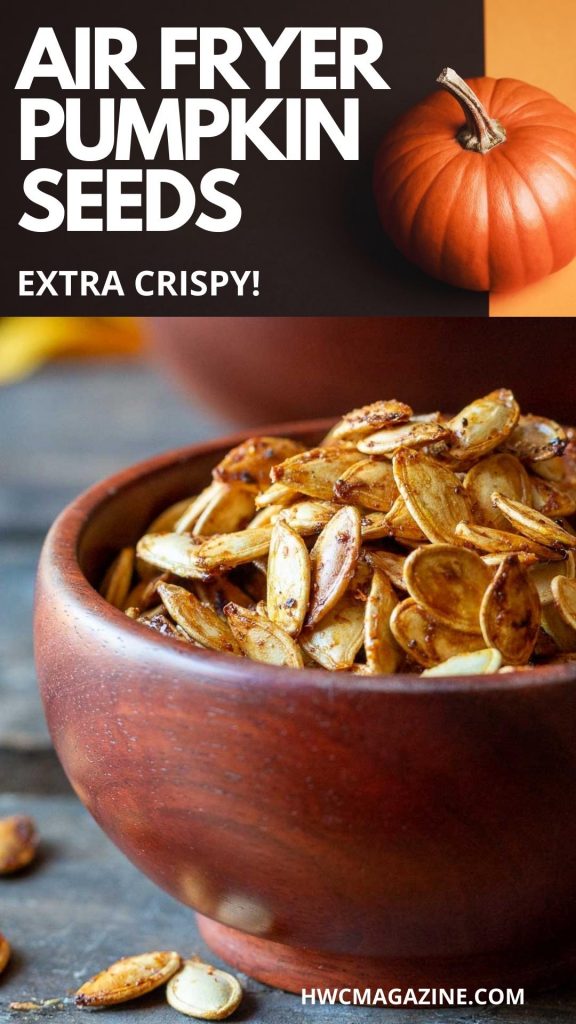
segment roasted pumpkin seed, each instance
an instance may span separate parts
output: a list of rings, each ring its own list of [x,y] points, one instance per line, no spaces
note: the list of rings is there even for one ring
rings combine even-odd
[[[468,634],[454,629],[439,620],[426,609],[418,604],[413,598],[409,597],[396,606],[390,618],[390,627],[397,642],[410,657],[414,661],[425,668],[429,668],[453,656],[467,653],[481,649],[485,646],[482,636],[475,633]]]
[[[576,548],[576,536],[575,536],[543,514],[525,505],[508,498],[495,491],[492,497],[493,503],[506,517],[521,534],[539,543],[552,548],[558,547],[562,549],[569,548]]]
[[[409,594],[438,619],[454,629],[469,633],[480,633],[479,613],[484,594],[492,579],[492,573],[477,554],[464,548],[450,545],[434,544],[416,549],[406,560],[404,567],[404,577]]]
[[[474,675],[486,674],[498,672],[502,663],[502,657],[499,651],[493,648],[486,648],[466,654],[454,656],[439,664],[429,669],[425,670],[420,674],[424,677]]]
[[[288,438],[263,436],[250,438],[229,451],[213,470],[213,479],[228,483],[239,483],[252,486],[258,490],[265,490],[270,482],[270,471],[278,464],[305,450],[303,445]]]
[[[224,612],[240,649],[245,656],[255,661],[298,668],[303,666],[302,655],[297,645],[290,635],[278,625],[260,615],[255,611],[230,603],[224,607]]]
[[[238,653],[238,646],[228,625],[211,607],[203,603],[194,595],[180,586],[164,583],[158,586],[159,595],[166,610],[172,618],[184,631],[187,636],[209,649],[225,652]]]
[[[566,576],[569,579],[574,579],[576,572],[576,560],[573,552],[569,551],[565,559],[560,562],[556,561],[540,562],[529,568],[529,577],[536,586],[542,606],[554,600],[551,588],[552,579],[560,575]]]
[[[341,442],[327,448],[315,448],[292,457],[274,467],[272,471],[272,482],[282,482],[311,497],[329,501],[333,499],[335,482],[343,475],[347,468],[358,461],[357,452]]]
[[[12,874],[28,866],[35,857],[38,844],[38,839],[34,821],[28,816],[18,814],[0,819],[0,875]]]
[[[242,998],[242,989],[238,980],[230,974],[198,960],[189,960],[184,962],[180,970],[169,981],[166,992],[168,1002],[172,1008],[185,1015],[204,1020],[222,1020],[230,1016],[239,1005]]]
[[[454,438],[454,442],[450,448],[450,458],[459,462],[466,463],[484,456],[505,442],[517,423],[520,413],[519,407],[511,391],[504,389],[500,389],[472,402],[447,424]]]
[[[305,500],[297,502],[279,513],[278,519],[302,536],[309,536],[319,533],[339,510],[340,506],[334,502]]]
[[[572,653],[576,652],[576,630],[569,625],[564,617],[560,612],[556,603],[553,601],[543,607],[541,621],[543,630],[552,638],[558,650],[565,653]]]
[[[390,617],[398,601],[388,576],[378,569],[375,568],[366,606],[364,620],[364,645],[368,672],[386,674],[395,672],[400,660],[401,653],[390,628]]]
[[[413,414],[412,408],[404,403],[393,400],[378,401],[354,410],[346,414],[342,419],[331,431],[331,440],[355,440],[376,431],[408,420]]]
[[[464,482],[464,487],[469,499],[474,517],[480,524],[497,529],[508,529],[508,522],[501,512],[493,506],[491,498],[495,490],[509,497],[526,504],[530,503],[532,494],[530,479],[526,470],[519,460],[513,455],[505,453],[495,453],[482,459],[467,472]]]
[[[576,579],[569,579],[565,576],[557,576],[552,580],[551,589],[553,597],[559,611],[567,625],[576,631]]]
[[[416,448],[425,447],[447,441],[451,438],[449,427],[436,422],[420,421],[415,419],[399,426],[379,431],[359,441],[357,445],[359,451],[368,455],[377,456],[392,455],[401,447]]]
[[[435,461],[432,457],[416,450],[401,448],[394,457],[393,462],[394,475],[402,497],[410,514],[427,538],[434,543],[454,543],[456,539],[455,528],[459,522],[470,520],[471,514],[466,495],[460,479],[448,468]]]
[[[133,547],[125,547],[120,552],[109,568],[103,580],[100,591],[105,600],[119,609],[123,609],[131,587],[135,561],[135,551]]]
[[[562,560],[564,554],[520,534],[494,528],[466,523],[459,523],[455,530],[456,536],[467,544],[471,545],[486,553],[509,553],[528,552],[543,560]]]
[[[236,532],[246,525],[255,512],[254,495],[249,489],[238,485],[231,485],[218,482],[215,492],[210,500],[197,518],[192,531],[195,536],[210,536],[215,534]]]
[[[371,459],[364,459],[352,465],[334,485],[334,493],[336,498],[344,503],[384,512],[389,512],[398,496],[398,489],[395,482],[390,462]]]
[[[194,538],[189,535],[172,532],[160,534],[146,534],[139,541],[136,549],[139,558],[158,569],[162,569],[184,578],[197,578],[202,579],[208,572],[201,564],[198,559],[198,554],[202,541],[198,538]]]
[[[356,593],[349,589],[334,608],[319,622],[309,630],[305,630],[301,635],[300,642],[304,650],[314,662],[331,671],[345,670],[351,667],[363,643],[364,635],[365,601]]]
[[[542,478],[534,475],[531,479],[531,504],[535,509],[552,518],[571,516],[576,512],[576,490],[564,488]]]
[[[483,635],[487,645],[500,651],[504,660],[509,664],[518,665],[528,661],[532,653],[537,638],[541,615],[540,602],[536,588],[515,555],[509,555],[497,570],[493,580],[485,593],[480,612],[480,621]]]
[[[181,959],[178,953],[171,951],[160,951],[140,954],[122,958],[83,984],[76,993],[75,1000],[77,1006],[90,1008],[114,1005],[136,998],[149,992],[168,981],[181,966]]]
[[[308,606],[311,580],[310,557],[304,540],[285,523],[278,521],[272,531],[267,570],[267,598],[266,605],[268,617],[291,636],[297,636],[301,631]]]
[[[242,564],[266,555],[269,549],[272,527],[263,527],[256,529],[249,529],[242,531],[214,536],[202,542],[197,549],[198,564],[203,568],[205,574],[219,574]]]
[[[361,519],[359,510],[352,506],[344,506],[332,518],[319,535],[310,556],[311,571],[310,601],[305,625],[309,627],[319,622],[337,603],[343,595],[353,577],[360,553],[361,539]]]
[[[184,514],[197,499],[198,495],[194,495],[176,502],[160,512],[151,522],[148,526],[146,533],[182,532],[176,529],[178,523]]]
[[[406,591],[406,583],[404,577],[404,568],[406,556],[396,554],[392,552],[370,548],[364,549],[364,555],[368,564],[386,574],[395,588]]]
[[[255,500],[255,507],[260,510],[273,505],[282,507],[286,507],[299,497],[299,492],[295,490],[287,485],[280,482],[280,483],[271,484],[266,490],[256,495]]]
[[[550,459],[563,453],[567,443],[565,430],[553,421],[544,417],[531,415],[521,415],[516,425],[508,437],[505,444],[506,449],[523,461],[530,462],[537,462]]]
[[[214,480],[206,487],[191,501],[185,507],[172,528],[166,528],[176,533],[192,533],[198,519],[203,514],[205,510],[221,491],[223,485],[218,481]],[[162,527],[156,530],[149,529],[147,533],[159,532],[163,532]]]

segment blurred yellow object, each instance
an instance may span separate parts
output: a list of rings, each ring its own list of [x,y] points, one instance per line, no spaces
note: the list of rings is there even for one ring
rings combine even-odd
[[[137,353],[141,347],[142,332],[139,323],[131,318],[30,317],[6,318],[0,321],[0,384],[10,383],[30,373],[47,360],[63,356],[100,356]]]

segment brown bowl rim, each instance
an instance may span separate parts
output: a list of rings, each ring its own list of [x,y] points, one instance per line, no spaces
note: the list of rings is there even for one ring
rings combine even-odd
[[[108,603],[91,584],[80,567],[78,553],[81,540],[90,520],[107,500],[142,477],[161,474],[165,468],[177,462],[187,462],[237,444],[248,437],[258,435],[292,436],[329,430],[335,419],[315,419],[262,426],[161,453],[139,461],[90,486],[62,510],[50,528],[45,541],[43,555],[51,563],[54,583],[64,592],[68,604],[77,605],[82,612],[123,630],[149,649],[157,663],[166,662],[174,671],[176,655],[178,672],[183,682],[189,670],[195,679],[216,677],[229,683],[245,684],[250,682],[289,685],[297,678],[301,687],[330,692],[343,689],[358,692],[418,694],[425,693],[508,691],[564,683],[576,683],[576,662],[543,666],[529,671],[510,672],[505,674],[423,677],[410,673],[364,676],[345,671],[331,672],[318,668],[296,669],[251,661],[232,655],[186,647],[177,640],[156,634],[142,626]]]

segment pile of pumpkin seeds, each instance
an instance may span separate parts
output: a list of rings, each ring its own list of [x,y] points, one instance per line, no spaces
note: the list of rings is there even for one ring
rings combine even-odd
[[[576,432],[540,415],[522,414],[512,392],[502,388],[470,403],[453,418],[437,412],[417,416],[407,404],[395,400],[379,401],[346,414],[313,449],[286,437],[253,437],[228,452],[213,470],[211,482],[201,491],[160,512],[134,546],[121,550],[107,571],[100,590],[105,598],[142,626],[194,647],[294,668],[311,667],[369,675],[411,672],[433,675],[493,673],[564,661],[576,656],[576,533],[569,520],[576,514]]]

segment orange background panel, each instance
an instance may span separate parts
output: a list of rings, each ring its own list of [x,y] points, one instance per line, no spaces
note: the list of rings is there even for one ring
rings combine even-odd
[[[576,109],[576,0],[485,0],[485,59],[486,75],[493,77],[510,77],[523,80],[551,92],[559,100]],[[546,279],[516,293],[491,295],[489,303],[490,316],[576,316],[576,259],[567,267]]]

